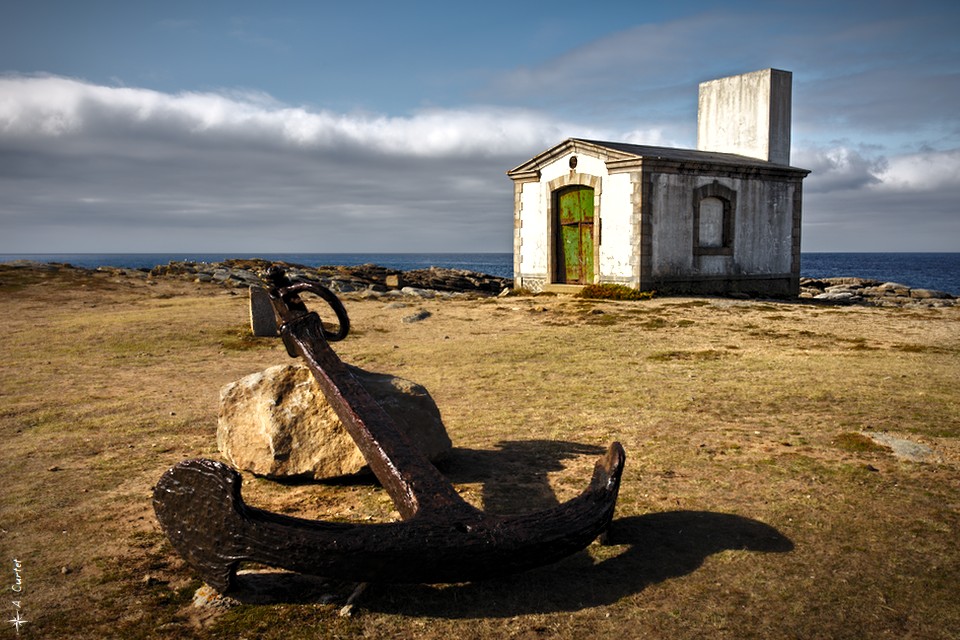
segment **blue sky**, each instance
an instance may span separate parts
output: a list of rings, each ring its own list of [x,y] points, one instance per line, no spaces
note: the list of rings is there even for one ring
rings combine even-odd
[[[0,27],[0,252],[44,252],[511,251],[513,187],[504,172],[570,136],[695,148],[697,85],[704,80],[771,67],[793,71],[793,165],[814,170],[805,183],[803,251],[960,251],[960,39],[955,37],[960,8],[949,2],[672,2],[451,3],[447,2],[63,2],[6,2]]]

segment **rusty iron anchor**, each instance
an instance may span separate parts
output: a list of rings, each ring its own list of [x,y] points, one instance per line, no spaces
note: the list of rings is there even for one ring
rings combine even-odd
[[[252,562],[301,573],[355,582],[412,583],[455,583],[494,577],[549,564],[585,548],[608,528],[614,513],[625,457],[622,446],[614,441],[596,464],[590,485],[580,495],[556,507],[533,513],[514,516],[488,515],[463,500],[450,483],[412,443],[347,369],[327,342],[344,338],[350,328],[346,312],[336,295],[315,282],[290,282],[281,268],[274,266],[266,273],[270,296],[280,322],[280,332],[290,355],[303,358],[327,398],[400,513],[401,522],[363,524],[317,521],[285,516],[249,506],[241,498],[241,474],[223,463],[204,459],[184,460],[165,473],[155,487],[153,501],[157,518],[175,549],[204,581],[223,593],[236,587],[236,571],[242,562]],[[340,323],[337,332],[326,331],[318,314],[307,310],[299,295],[305,291],[318,295],[332,307]]]

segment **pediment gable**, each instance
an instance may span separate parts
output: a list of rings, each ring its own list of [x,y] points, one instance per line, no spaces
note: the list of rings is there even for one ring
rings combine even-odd
[[[569,138],[532,158],[526,162],[507,172],[507,175],[513,178],[521,175],[539,171],[559,158],[571,153],[590,156],[600,159],[605,162],[613,160],[627,160],[637,157],[628,151],[621,150],[591,141],[573,138]]]

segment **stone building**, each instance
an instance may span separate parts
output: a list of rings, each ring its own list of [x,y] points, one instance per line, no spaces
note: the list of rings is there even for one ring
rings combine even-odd
[[[768,69],[702,83],[699,88],[698,149],[690,150],[568,138],[507,173],[515,187],[514,232],[514,285],[536,291],[574,289],[589,283],[619,283],[643,290],[667,292],[718,293],[748,292],[775,295],[795,295],[799,292],[802,179],[810,172],[790,166],[791,72]]]

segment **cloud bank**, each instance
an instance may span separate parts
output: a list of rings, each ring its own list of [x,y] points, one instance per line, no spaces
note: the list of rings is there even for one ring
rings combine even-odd
[[[527,111],[488,109],[420,112],[406,118],[367,114],[338,114],[279,104],[267,95],[231,92],[166,94],[144,89],[99,86],[71,78],[10,76],[0,79],[0,215],[8,232],[2,242],[2,251],[75,251],[79,240],[88,251],[236,250],[257,251],[511,250],[512,187],[503,173],[543,147],[556,143],[567,127]]]
[[[623,130],[592,128],[531,109],[492,107],[422,110],[403,117],[369,113],[339,113],[283,104],[262,93],[229,91],[168,94],[147,89],[105,86],[65,77],[9,75],[0,78],[0,252],[299,251],[511,251],[513,187],[503,172],[569,136],[673,145],[678,131],[659,122],[638,122]],[[960,149],[912,149],[897,153],[871,144],[844,141],[795,147],[793,164],[815,170],[805,184],[805,250],[956,250],[952,239],[960,236],[956,202],[960,201]]]

